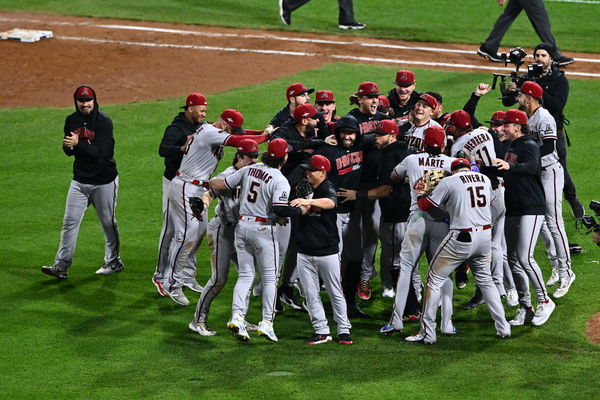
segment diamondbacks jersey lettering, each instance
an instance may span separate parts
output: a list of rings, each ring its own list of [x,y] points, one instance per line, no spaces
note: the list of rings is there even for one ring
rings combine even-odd
[[[406,143],[410,152],[421,152],[425,150],[424,135],[426,129],[432,126],[440,126],[437,122],[432,119],[429,122],[421,126],[414,125],[409,128],[402,138]],[[445,142],[446,145],[446,139]]]
[[[183,179],[197,179],[207,181],[215,170],[222,153],[221,148],[231,135],[228,134],[210,124],[206,123],[199,127],[188,144],[181,163],[179,171]]]
[[[432,155],[428,153],[410,154],[399,164],[393,169],[400,178],[408,178],[411,192],[411,211],[418,211],[419,209],[417,202],[417,191],[414,189],[415,185],[427,170],[443,170],[447,172],[451,172],[451,164],[455,158],[443,154],[437,155]]]
[[[463,135],[456,140],[451,149],[451,156],[458,157],[458,153],[462,151],[467,155],[469,159],[481,162],[485,166],[493,167],[493,161],[496,157],[496,155],[493,138],[485,127],[481,127]]]
[[[486,176],[480,173],[469,171],[462,171],[441,180],[437,187],[432,192],[429,197],[434,206],[438,207],[443,203],[450,216],[450,229],[464,229],[488,225],[492,222],[490,205],[492,200],[491,189],[491,182]]]
[[[239,218],[240,194],[241,190],[241,186],[236,186],[234,189],[230,190],[214,192],[218,198],[219,202],[215,210],[216,215],[224,222],[235,224],[238,222]],[[225,178],[231,175],[237,171],[233,166],[232,165],[216,176],[219,178]]]
[[[225,182],[226,186],[231,189],[241,184],[240,197],[240,215],[247,216],[264,218],[271,221],[277,217],[273,210],[273,206],[284,206],[288,205],[288,199],[290,191],[290,185],[279,169],[269,167],[262,163],[258,163],[253,165],[245,167],[226,177]]]
[[[530,134],[541,148],[543,141],[548,139],[553,140],[557,140],[557,135],[556,122],[550,113],[544,107],[540,107],[528,118],[528,126],[530,130]],[[542,168],[546,167],[555,163],[558,161],[558,155],[555,145],[554,152],[542,156]]]

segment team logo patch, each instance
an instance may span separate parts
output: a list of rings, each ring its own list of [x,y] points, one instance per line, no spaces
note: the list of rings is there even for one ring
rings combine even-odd
[[[282,192],[281,197],[280,195],[279,201],[286,201],[286,203],[288,199],[288,195],[286,191]]]

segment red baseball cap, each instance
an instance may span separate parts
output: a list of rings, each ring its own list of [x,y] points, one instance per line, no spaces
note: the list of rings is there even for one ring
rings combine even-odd
[[[523,125],[527,124],[528,118],[527,120],[527,116],[525,112],[517,109],[510,109],[505,112],[505,115],[503,121],[505,123],[513,123]]]
[[[438,106],[438,101],[432,95],[425,93],[420,95],[419,100],[423,101],[433,109],[437,108]]]
[[[206,97],[203,94],[199,93],[192,93],[187,96],[185,105],[181,108],[186,108],[190,106],[206,106],[208,105]]]
[[[471,126],[471,120],[470,116],[466,111],[462,110],[458,110],[451,113],[449,118],[447,122],[451,124],[455,127],[461,129]]]
[[[470,163],[467,159],[463,158],[456,158],[451,164],[451,171],[462,168],[470,168],[471,164]]]
[[[379,91],[378,86],[376,83],[368,81],[367,81],[360,84],[358,89],[356,95],[361,96],[378,96],[380,95]]]
[[[301,83],[293,83],[293,84],[289,86],[286,92],[286,96],[288,100],[293,97],[295,97],[305,93],[309,93],[309,94],[314,92],[314,88],[307,88]]]
[[[323,113],[318,112],[315,107],[311,104],[304,104],[295,108],[293,112],[293,116],[296,121],[300,121],[306,118],[310,118],[314,119]]]
[[[385,95],[378,95],[379,99],[378,110],[385,110],[391,107],[389,100]]]
[[[240,154],[249,156],[254,157],[258,156],[259,154],[258,144],[254,140],[250,139],[244,139],[242,140],[241,140],[238,147],[237,148],[237,153]]]
[[[534,82],[530,81],[525,81],[521,87],[519,89],[520,92],[531,96],[539,100],[541,100],[543,95],[543,88],[538,84]]]
[[[267,151],[272,157],[278,157],[276,158],[284,157],[288,153],[289,149],[288,143],[284,139],[280,138],[276,138],[269,142],[268,146]]]
[[[321,155],[315,155],[310,158],[308,165],[307,164],[306,169],[313,171],[324,171],[329,172],[331,168],[331,165],[329,160],[325,157]]]
[[[221,119],[230,125],[231,125],[235,133],[241,134],[245,134],[245,130],[241,128],[244,120],[244,118],[242,114],[236,110],[232,109],[225,109],[221,115]]]
[[[76,89],[75,96],[76,99],[82,101],[88,101],[94,99],[95,99],[95,93],[92,88],[91,88],[87,86],[80,86],[80,87]]]
[[[376,127],[374,131],[372,131],[376,134],[383,135],[397,135],[399,130],[398,125],[392,120],[382,120],[384,121],[379,121],[376,123]]]
[[[399,70],[396,74],[396,79],[394,83],[403,86],[409,86],[415,84],[415,77],[414,72],[413,72],[409,70]]]
[[[315,102],[318,103],[322,102],[325,103],[331,103],[335,102],[335,100],[333,92],[328,90],[321,90],[316,92],[316,96]]]
[[[504,123],[505,113],[504,111],[497,111],[491,116],[490,120],[484,122],[494,125],[501,125]]]
[[[444,143],[446,135],[444,129],[437,125],[435,125],[430,127],[425,130],[424,141],[428,147],[440,148],[444,146]]]

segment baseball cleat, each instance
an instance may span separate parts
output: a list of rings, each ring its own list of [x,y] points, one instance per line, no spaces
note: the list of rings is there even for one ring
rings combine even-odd
[[[273,323],[269,321],[264,320],[259,323],[257,332],[259,336],[263,336],[267,339],[271,341],[276,342],[278,341],[278,339],[274,332]]]
[[[157,280],[155,276],[152,277],[152,282],[156,288],[158,292],[161,296],[168,296],[168,295],[162,287],[163,283]]]
[[[393,298],[395,297],[395,293],[394,289],[388,288],[384,288],[383,292],[382,293],[382,297],[385,298]]]
[[[453,324],[452,327],[450,331],[442,331],[442,335],[447,336],[452,336],[458,334],[459,331],[458,330]]]
[[[496,335],[499,339],[506,339],[510,338],[511,334],[510,332],[506,333],[497,332]]]
[[[353,318],[370,319],[370,316],[362,311],[359,307],[359,306],[355,304],[353,305],[349,305],[347,309],[347,314],[348,318]]]
[[[516,289],[511,289],[507,291],[506,298],[506,305],[509,306],[514,307],[519,305],[519,298],[518,293]]]
[[[415,323],[420,321],[422,317],[422,312],[420,311],[416,313],[418,314],[413,314],[405,316],[402,317],[402,321],[405,323]]]
[[[564,279],[560,279],[558,286],[553,295],[554,298],[558,298],[562,297],[567,294],[570,288],[576,277],[576,276],[573,272],[570,277]]]
[[[209,329],[205,322],[200,322],[196,323],[192,321],[188,326],[190,330],[191,330],[197,333],[202,336],[212,336],[216,335],[216,331]]]
[[[557,283],[560,279],[558,269],[553,267],[552,270],[551,276],[550,277],[546,283],[546,286],[552,286]]]
[[[53,276],[57,278],[62,280],[67,279],[68,275],[68,273],[69,272],[60,270],[57,266],[54,265],[50,266],[42,266],[41,269],[42,272],[47,275]]]
[[[297,302],[294,296],[292,287],[288,288],[290,289],[282,289],[280,295],[279,294],[279,299],[282,303],[295,310],[303,310],[303,309],[302,305]]]
[[[515,326],[520,326],[531,322],[534,316],[534,312],[531,308],[525,309],[527,308],[520,307],[517,312],[516,316],[511,320],[509,322],[510,325]]]
[[[227,326],[233,334],[234,334],[242,341],[246,341],[250,340],[250,337],[246,330],[244,322],[244,318],[243,318],[238,314],[234,314],[228,322]]]
[[[393,326],[393,325],[389,323],[380,328],[379,332],[384,335],[390,335],[395,332],[402,332],[402,329],[398,329]]]
[[[353,341],[350,334],[348,333],[341,333],[340,335],[339,333],[338,342],[339,344],[348,345],[353,344]]]
[[[471,310],[476,308],[485,303],[485,301],[482,295],[478,296],[474,296],[467,302],[461,306],[461,309],[466,310]]]
[[[371,298],[372,292],[370,285],[370,282],[367,280],[360,280],[359,286],[358,289],[358,296],[363,300],[368,300]]]
[[[95,274],[100,275],[108,275],[120,272],[122,269],[123,271],[124,266],[120,259],[118,259],[114,262],[109,264],[103,264],[95,273]]]
[[[364,29],[366,26],[366,24],[363,24],[355,21],[347,24],[340,24],[338,25],[339,29],[350,30],[357,30]]]
[[[333,339],[332,338],[329,334],[319,334],[315,333],[312,337],[306,340],[305,341],[306,344],[311,345],[315,345],[324,343],[329,342]]]
[[[284,0],[279,0],[279,12],[280,18],[284,25],[290,25],[291,23],[291,12],[286,9],[284,5]]]
[[[415,334],[407,337],[406,336],[405,341],[415,343],[420,342],[428,344],[432,344],[436,343],[434,342],[425,341],[426,335],[420,332],[419,332]]]
[[[258,331],[258,325],[253,324],[249,322],[246,320],[244,320],[244,325],[246,329],[246,331],[250,332],[254,332]]]
[[[497,52],[494,52],[489,50],[485,48],[483,43],[477,51],[477,54],[482,57],[488,59],[493,62],[504,62],[504,60],[499,56]]]
[[[198,284],[196,280],[192,280],[183,283],[183,287],[185,287],[197,293],[202,293],[203,289],[203,287],[202,286]]]
[[[539,303],[534,316],[531,322],[535,326],[539,326],[544,324],[549,318],[555,308],[555,303],[550,299],[543,303]]]
[[[176,288],[172,290],[167,290],[167,289],[163,287],[163,289],[167,295],[169,297],[176,303],[183,306],[188,306],[190,303],[186,296],[184,294],[182,289],[180,288]]]
[[[564,66],[563,67],[571,64],[575,62],[575,61],[573,58],[565,56],[561,54],[561,55],[557,57],[554,61],[560,66]]]

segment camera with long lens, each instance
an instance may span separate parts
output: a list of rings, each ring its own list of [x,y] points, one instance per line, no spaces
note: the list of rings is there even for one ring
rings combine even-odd
[[[501,92],[503,96],[507,96],[506,85],[506,80],[509,79],[513,82],[517,83],[519,87],[523,82],[528,80],[533,81],[540,78],[544,72],[542,64],[529,64],[525,73],[521,74],[519,73],[521,66],[525,63],[524,59],[527,55],[523,48],[517,46],[516,48],[510,49],[509,52],[500,54],[500,58],[504,61],[505,65],[511,64],[515,66],[515,70],[508,74],[493,73],[493,77],[492,89],[495,89],[499,77],[501,81],[500,86]]]
[[[583,232],[585,234],[593,233],[592,240],[600,247],[600,226],[597,222],[594,216],[588,215],[584,215],[577,223],[576,228],[577,226],[578,231]],[[594,200],[589,203],[590,210],[594,211],[596,217],[600,217],[600,202]]]

